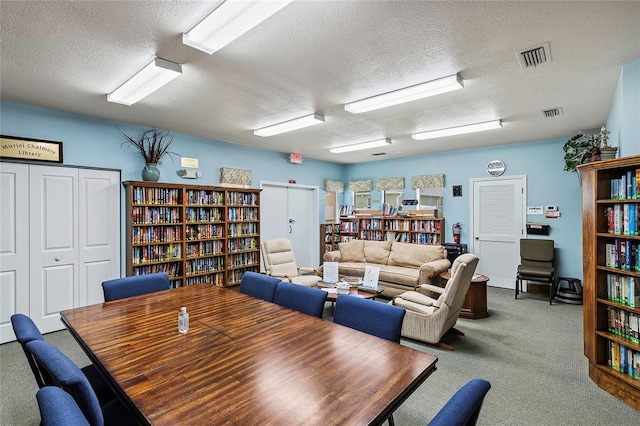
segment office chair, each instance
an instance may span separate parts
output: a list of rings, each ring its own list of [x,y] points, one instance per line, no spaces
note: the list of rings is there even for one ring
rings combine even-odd
[[[149,293],[157,291],[166,290],[170,288],[169,277],[166,272],[155,273],[126,277],[105,281],[102,284],[105,302]]]
[[[71,395],[60,388],[55,386],[46,386],[38,390],[36,396],[41,418],[40,426],[91,426]]]
[[[472,426],[476,424],[484,399],[491,386],[488,381],[481,379],[473,379],[457,391],[453,396],[428,424],[428,426]]]
[[[549,304],[551,305],[555,295],[556,280],[554,267],[555,257],[554,241],[546,239],[520,239],[520,251],[521,263],[517,269],[515,296],[516,300],[521,289],[523,280],[549,283]]]
[[[316,317],[321,318],[323,313],[327,293],[322,290],[281,281],[278,284],[275,292],[274,303]]]
[[[248,271],[243,274],[239,290],[241,293],[270,302],[273,302],[277,285],[282,280],[270,276]]]

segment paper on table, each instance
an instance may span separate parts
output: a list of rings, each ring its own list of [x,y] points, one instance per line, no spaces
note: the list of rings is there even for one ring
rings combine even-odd
[[[338,262],[324,262],[323,267],[323,281],[330,283],[336,283],[339,281],[338,274]]]
[[[380,268],[375,266],[366,266],[365,272],[364,281],[362,285],[364,287],[370,288],[374,288],[374,289],[378,287],[378,283]]]
[[[325,291],[329,294],[337,294],[337,288],[321,288],[321,290]]]

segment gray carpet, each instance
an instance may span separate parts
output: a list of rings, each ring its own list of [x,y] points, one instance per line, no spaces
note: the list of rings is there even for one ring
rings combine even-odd
[[[396,426],[424,425],[459,388],[472,378],[481,376],[493,384],[483,406],[478,425],[625,425],[640,424],[640,413],[597,387],[587,376],[587,361],[583,354],[582,337],[582,305],[557,304],[550,306],[544,296],[524,294],[517,302],[513,297],[513,291],[489,288],[488,304],[491,317],[473,321],[460,319],[457,326],[466,336],[447,335],[444,340],[456,348],[451,352],[404,340],[402,344],[439,356],[438,369],[403,405],[394,415]],[[0,345],[0,425],[38,425],[39,417],[35,397],[37,387],[20,346],[16,342]],[[48,334],[44,337],[58,347],[80,365],[85,365],[88,360],[71,336],[65,331]],[[330,319],[333,311],[328,303],[324,317]]]

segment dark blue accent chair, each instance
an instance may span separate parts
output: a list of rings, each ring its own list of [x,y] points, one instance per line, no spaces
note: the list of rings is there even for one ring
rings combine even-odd
[[[45,369],[52,379],[54,385],[60,387],[72,396],[78,406],[91,426],[115,425],[122,426],[133,425],[137,423],[125,406],[117,399],[101,405],[94,391],[86,377],[74,363],[56,347],[45,341],[34,340],[26,344],[27,349],[41,366]]]
[[[403,320],[406,312],[404,308],[346,295],[342,295],[337,298],[334,315],[334,322],[393,342],[400,343],[401,332]]]
[[[51,378],[46,371],[40,367],[30,352],[26,348],[27,343],[35,340],[44,341],[43,336],[31,318],[23,314],[17,314],[11,315],[11,323],[18,342],[20,343],[31,368],[39,388],[53,384]],[[81,369],[82,373],[86,376],[99,399],[102,404],[117,398],[111,390],[99,372],[94,365],[89,365]]]
[[[253,272],[244,272],[239,290],[239,291],[244,294],[270,302],[273,302],[277,286],[281,279]]]
[[[38,390],[36,396],[41,418],[40,426],[90,426],[89,423],[71,395],[58,387],[52,386],[47,386]]]
[[[488,381],[481,379],[473,379],[457,391],[453,396],[438,413],[428,424],[428,426],[472,426],[476,424],[484,399],[491,386]]]
[[[282,281],[278,283],[275,293],[274,303],[316,317],[321,318],[323,313],[327,293],[319,289]]]
[[[163,272],[148,274],[126,277],[105,281],[102,284],[105,302],[121,299],[168,289],[170,288],[168,273]]]

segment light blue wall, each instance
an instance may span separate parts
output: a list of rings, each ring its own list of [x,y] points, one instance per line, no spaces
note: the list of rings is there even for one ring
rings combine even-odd
[[[619,156],[628,156],[640,154],[640,58],[627,63],[622,68],[607,122],[607,127],[610,131],[610,146],[619,146]]]
[[[547,219],[542,216],[530,216],[527,220],[549,223],[551,228],[550,238],[555,240],[558,251],[558,266],[560,276],[582,277],[581,210],[581,190],[577,174],[563,171],[563,145],[569,137],[486,148],[460,151],[345,166],[327,162],[305,159],[302,165],[294,165],[288,162],[288,155],[180,134],[176,134],[173,150],[183,156],[199,158],[204,177],[196,181],[185,181],[176,174],[179,164],[167,159],[160,168],[163,182],[218,185],[220,167],[246,168],[253,170],[253,186],[258,186],[261,180],[284,182],[294,179],[299,184],[318,186],[323,191],[325,179],[342,179],[345,183],[351,180],[404,176],[406,184],[404,198],[415,198],[415,190],[409,189],[411,176],[424,174],[441,173],[445,175],[444,215],[447,221],[446,240],[451,241],[450,224],[457,222],[462,224],[461,242],[469,244],[470,205],[469,190],[469,179],[487,176],[485,168],[488,161],[498,159],[506,164],[505,176],[527,175],[527,206],[557,205],[562,213],[559,219]],[[5,135],[60,141],[64,142],[64,164],[117,169],[122,170],[122,180],[139,180],[143,161],[128,147],[122,145],[117,126],[130,135],[142,131],[143,127],[83,116],[7,101],[0,100],[0,132]],[[611,145],[620,147],[619,155],[640,155],[640,58],[623,65],[606,126],[611,132]],[[463,197],[452,197],[452,185],[463,185]],[[320,197],[320,220],[324,221],[324,198]],[[374,191],[371,199],[380,199],[380,192]]]

